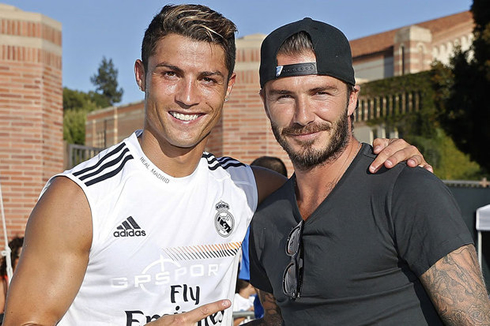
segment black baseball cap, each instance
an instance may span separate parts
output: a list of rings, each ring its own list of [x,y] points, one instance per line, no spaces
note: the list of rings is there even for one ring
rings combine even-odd
[[[352,57],[350,45],[344,34],[338,29],[326,23],[313,20],[310,18],[303,19],[280,27],[269,34],[264,40],[261,47],[261,60],[259,72],[260,76],[260,85],[262,89],[268,81],[283,77],[305,75],[327,75],[338,79],[355,86],[354,70],[352,64]],[[297,64],[282,66],[277,66],[277,53],[283,42],[291,36],[300,32],[305,32],[310,36],[316,57],[316,62]]]

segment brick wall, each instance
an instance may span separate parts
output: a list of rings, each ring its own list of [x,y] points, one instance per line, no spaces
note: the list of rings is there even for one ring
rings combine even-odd
[[[292,166],[289,162],[287,155],[277,143],[272,133],[269,121],[265,113],[262,102],[259,95],[259,89],[258,73],[254,71],[239,72],[237,74],[237,81],[229,100],[226,104],[223,113],[222,124],[220,132],[221,136],[221,145],[222,149],[221,153],[213,152],[217,155],[231,156],[245,163],[249,164],[256,158],[264,155],[271,156],[278,156],[286,163],[289,172],[292,172]]]
[[[144,121],[144,102],[140,101],[121,106],[110,107],[92,112],[87,115],[85,145],[93,147],[104,148],[109,147],[121,141],[129,136],[133,132],[138,129],[142,129]]]
[[[49,177],[63,170],[62,109],[61,24],[41,14],[25,12],[11,6],[0,4],[0,180],[2,188],[4,208],[9,239],[15,235],[23,235],[26,221],[36,201],[43,186]],[[3,244],[4,239],[2,231],[0,238]]]

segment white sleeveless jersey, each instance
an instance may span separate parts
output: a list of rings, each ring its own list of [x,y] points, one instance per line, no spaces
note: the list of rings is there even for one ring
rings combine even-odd
[[[181,313],[220,299],[233,299],[239,260],[240,246],[258,202],[255,179],[250,167],[230,158],[217,158],[205,152],[192,175],[182,178],[174,178],[159,170],[143,153],[136,137],[142,132],[138,131],[121,143],[105,150],[95,157],[62,174],[77,183],[84,191],[91,209],[93,222],[93,239],[87,271],[80,289],[73,303],[59,325],[143,325],[163,315]],[[232,324],[232,308],[202,320],[198,325],[222,325],[227,326]]]

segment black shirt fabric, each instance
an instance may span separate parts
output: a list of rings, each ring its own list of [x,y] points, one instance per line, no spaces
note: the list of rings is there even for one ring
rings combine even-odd
[[[287,236],[301,219],[295,196],[294,185],[294,176],[281,188],[265,200],[259,207],[252,221],[250,241],[251,284],[274,295],[281,310],[285,325],[444,325],[418,278],[441,258],[461,246],[472,243],[472,238],[462,218],[457,204],[449,190],[435,175],[421,168],[411,168],[403,164],[371,174],[367,169],[375,157],[371,146],[364,144],[362,148],[346,172],[326,199],[305,222],[302,236],[304,265],[304,273],[300,299],[292,300],[284,295],[282,289],[283,271],[290,261],[285,251]]]

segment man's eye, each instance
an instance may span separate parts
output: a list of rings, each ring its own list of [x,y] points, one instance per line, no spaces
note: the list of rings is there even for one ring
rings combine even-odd
[[[329,93],[325,91],[319,91],[314,95],[323,96],[329,95]]]
[[[202,80],[206,83],[208,83],[212,84],[216,83],[216,80],[212,78],[206,77],[205,76]]]

